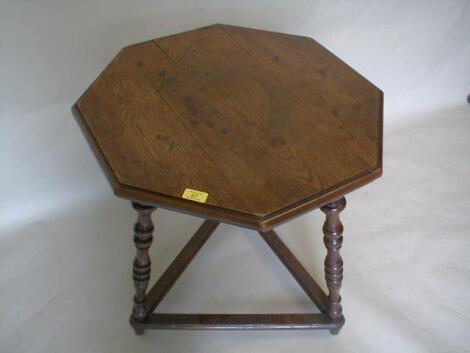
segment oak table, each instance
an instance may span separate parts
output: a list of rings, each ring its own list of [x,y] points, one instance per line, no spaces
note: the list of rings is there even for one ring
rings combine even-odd
[[[116,195],[130,200],[137,213],[134,240],[137,250],[133,265],[135,296],[130,322],[138,335],[149,329],[327,329],[336,334],[344,323],[339,292],[343,276],[343,263],[340,253],[343,229],[339,216],[346,204],[344,195],[378,178],[382,172],[382,127],[383,95],[379,89],[311,38],[218,24],[124,47],[75,104],[72,110],[109,180]],[[287,268],[321,312],[312,314],[186,314],[154,313],[155,309],[196,254],[221,222],[256,230]],[[328,293],[322,290],[272,229],[278,225],[319,207],[327,216],[323,229],[326,248],[325,275]],[[153,226],[151,214],[158,207],[202,217],[205,221],[154,286],[147,292],[151,266],[148,251],[152,241]]]

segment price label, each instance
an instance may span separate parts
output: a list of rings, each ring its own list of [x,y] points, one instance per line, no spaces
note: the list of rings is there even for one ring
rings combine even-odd
[[[192,189],[186,188],[183,193],[182,198],[190,200],[201,203],[205,203],[208,197],[208,193],[205,192]]]

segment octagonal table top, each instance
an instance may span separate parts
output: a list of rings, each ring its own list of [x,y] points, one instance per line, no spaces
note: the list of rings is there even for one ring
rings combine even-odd
[[[116,195],[148,204],[257,229],[269,228],[331,201],[379,177],[382,171],[382,126],[383,94],[379,89],[311,38],[225,25],[214,25],[136,44],[123,48],[72,108]]]

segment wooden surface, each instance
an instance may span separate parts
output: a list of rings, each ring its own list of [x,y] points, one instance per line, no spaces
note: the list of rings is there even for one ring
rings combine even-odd
[[[136,249],[136,254],[133,263],[133,278],[135,290],[134,300],[134,304],[132,312],[132,317],[137,321],[141,321],[147,316],[146,291],[150,279],[151,265],[149,254],[149,247],[151,246],[153,239],[153,232],[154,228],[151,216],[155,208],[133,203],[133,207],[137,212],[137,221],[134,226],[134,242]],[[143,333],[143,331],[136,330],[137,335]]]
[[[253,228],[266,229],[311,209],[321,206],[380,176],[382,161],[382,92],[313,40],[308,38],[223,25],[216,25],[125,47],[78,101],[73,110],[82,128],[106,172],[117,195],[141,202]],[[187,187],[209,193],[207,201],[203,204],[180,198]]]
[[[326,314],[317,313],[303,314],[170,314],[164,313],[160,314],[152,314],[143,322],[130,321],[136,330],[153,329],[208,330],[286,330],[327,329],[339,331],[344,324],[344,319],[341,321],[334,321]]]
[[[326,215],[326,219],[323,227],[324,239],[324,243],[327,249],[327,255],[324,262],[325,268],[325,277],[328,289],[329,310],[328,311],[329,317],[336,321],[345,321],[342,312],[340,290],[343,278],[343,260],[340,254],[340,250],[343,242],[343,226],[340,220],[340,214],[344,209],[346,205],[346,201],[344,197],[336,201],[323,206],[321,209]],[[334,329],[330,331],[336,335],[339,331]]]
[[[339,212],[345,207],[345,199],[343,198],[321,208],[328,215],[325,224],[325,242],[328,252],[325,262],[325,275],[329,292],[328,297],[279,237],[274,230],[259,231],[259,233],[312,301],[319,309],[321,313],[259,314],[218,314],[154,313],[175,283],[219,225],[216,221],[206,220],[200,227],[149,291],[146,291],[150,274],[150,260],[148,256],[148,247],[151,242],[153,225],[149,217],[154,208],[133,203],[138,215],[135,227],[135,234],[137,253],[134,263],[134,281],[136,285],[136,294],[134,298],[134,307],[129,321],[137,334],[142,335],[146,329],[194,329],[209,330],[232,329],[236,330],[249,329],[328,329],[335,334],[339,332],[345,321],[341,311],[339,291],[342,277],[342,261],[339,255],[339,249],[342,239],[342,227],[339,221]]]
[[[327,313],[330,305],[327,297],[321,288],[313,279],[297,258],[293,255],[289,249],[280,238],[273,230],[271,230],[264,232],[259,232],[262,237],[296,280],[310,299],[312,300],[322,313]]]
[[[151,312],[155,309],[175,283],[179,277],[194,258],[198,252],[216,229],[219,223],[210,220],[206,220],[170,265],[165,271],[147,295],[147,311]]]

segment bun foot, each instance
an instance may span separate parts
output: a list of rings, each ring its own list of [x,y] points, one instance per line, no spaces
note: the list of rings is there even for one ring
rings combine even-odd
[[[136,335],[138,336],[142,336],[144,334],[145,330],[143,329],[134,329]]]

